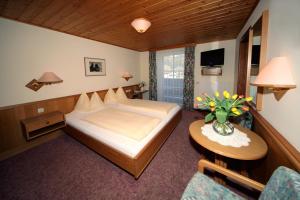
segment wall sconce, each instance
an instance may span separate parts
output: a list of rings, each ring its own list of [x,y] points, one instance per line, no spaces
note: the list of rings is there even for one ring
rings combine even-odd
[[[64,81],[55,74],[56,73],[50,72],[45,72],[38,80],[34,79],[27,84],[26,87],[35,91],[39,90],[43,85],[49,85],[51,84],[63,82]]]
[[[296,88],[296,85],[292,76],[291,67],[286,57],[276,57],[271,59],[266,66],[265,65],[259,73],[256,79],[251,85],[267,88],[273,92],[274,92],[276,99],[279,100],[287,90],[291,89]]]
[[[133,77],[129,72],[125,72],[122,77],[123,78],[127,81],[131,78],[133,78]]]
[[[262,69],[259,73],[256,79],[251,85],[257,86],[260,87],[266,87],[274,91],[274,92],[284,90],[293,89],[291,88],[296,88],[296,85],[292,76],[291,69],[291,68],[288,61],[286,57],[275,57],[265,66]]]

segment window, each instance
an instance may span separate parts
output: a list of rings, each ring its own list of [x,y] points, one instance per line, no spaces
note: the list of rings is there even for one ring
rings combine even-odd
[[[158,100],[162,101],[178,103],[178,104],[182,105],[183,101],[183,90],[184,68],[184,49],[178,49],[174,50],[164,51],[157,53],[157,65],[158,71],[157,69],[158,85]]]

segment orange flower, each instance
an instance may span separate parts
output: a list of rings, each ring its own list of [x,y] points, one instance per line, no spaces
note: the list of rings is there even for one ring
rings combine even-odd
[[[243,106],[241,109],[244,111],[249,111],[249,107],[247,106]]]

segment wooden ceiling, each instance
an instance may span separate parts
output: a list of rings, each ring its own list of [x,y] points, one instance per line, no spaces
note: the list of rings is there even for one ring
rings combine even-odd
[[[73,35],[119,46],[135,50],[142,51],[192,43],[201,43],[235,38],[242,28],[247,19],[257,4],[259,0],[101,0],[0,0],[0,16],[11,19]],[[132,28],[130,24],[132,20],[139,17],[144,17],[150,20],[153,25],[143,34],[138,33]]]

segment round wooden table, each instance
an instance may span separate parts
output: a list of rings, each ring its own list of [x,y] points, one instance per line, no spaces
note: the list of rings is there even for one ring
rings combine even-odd
[[[204,135],[202,133],[201,127],[205,125],[204,120],[198,120],[189,125],[189,131],[191,136],[198,144],[212,152],[215,153],[215,163],[223,167],[227,168],[227,162],[225,162],[224,157],[240,160],[258,160],[266,155],[268,149],[267,145],[263,139],[259,136],[250,130],[242,127],[238,125],[234,124],[234,127],[247,134],[251,141],[248,146],[237,147],[225,146],[213,141],[209,139]],[[246,169],[241,171],[242,175],[247,175]]]

